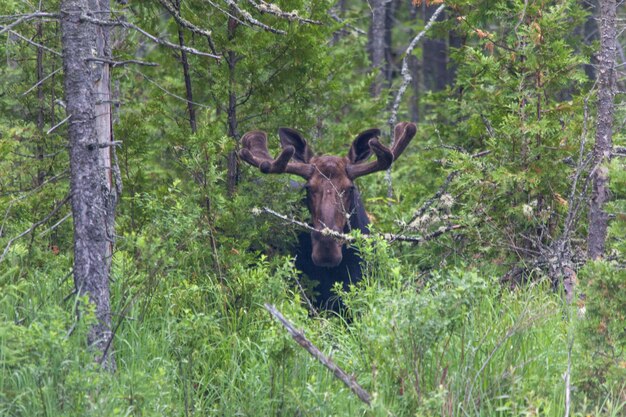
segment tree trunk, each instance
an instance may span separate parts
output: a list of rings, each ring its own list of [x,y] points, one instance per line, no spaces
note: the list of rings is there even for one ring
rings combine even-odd
[[[239,140],[237,112],[236,72],[236,68],[239,58],[237,53],[232,50],[228,50],[226,56],[226,60],[228,65],[229,83],[229,99],[227,112],[228,136],[234,139],[237,144]],[[229,196],[233,197],[239,178],[239,167],[237,153],[237,149],[228,153],[227,162],[227,190]],[[229,42],[233,40],[236,34],[237,22],[231,18],[228,22],[228,36]]]
[[[86,295],[95,308],[96,322],[89,331],[87,343],[105,369],[114,370],[115,366],[111,344],[112,337],[109,286],[109,264],[112,250],[113,234],[113,214],[116,196],[111,187],[111,115],[109,73],[109,65],[93,58],[108,58],[108,29],[81,20],[81,14],[86,14],[102,20],[109,18],[110,12],[108,0],[63,0],[61,4],[61,25],[65,96],[67,113],[70,117],[69,124],[70,184],[74,230],[74,281],[79,296]]]
[[[388,43],[389,37],[387,29],[388,20],[387,15],[387,7],[391,0],[370,0],[372,15],[372,19],[368,35],[369,37],[369,53],[372,70],[376,73],[376,78],[371,87],[372,96],[376,97],[380,95],[387,72],[386,52],[389,47]]]
[[[189,64],[187,54],[184,50],[181,50],[181,62],[183,70],[183,74],[185,83],[187,104],[188,109],[190,126],[192,133],[197,133],[197,127],[195,109],[193,103],[193,98]],[[179,24],[178,31],[179,44],[183,49],[185,45],[183,29]],[[176,10],[180,13],[180,0],[177,0],[175,4]]]
[[[596,132],[596,138],[594,148],[594,168],[592,172],[592,192],[589,213],[588,248],[588,255],[590,259],[597,259],[603,257],[605,250],[605,244],[608,222],[608,216],[604,209],[604,205],[609,199],[609,174],[608,169],[612,148],[612,134],[615,88],[616,27],[616,0],[599,0],[599,6],[600,14],[599,19],[600,39],[601,45],[598,57],[598,102]]]
[[[423,47],[423,84],[425,90],[438,91],[445,89],[449,82],[448,77],[448,46],[445,40],[429,38],[424,38]],[[422,5],[423,21],[428,23],[437,8],[437,5],[427,5],[425,1]],[[437,21],[441,21],[445,19],[445,11],[437,17]]]

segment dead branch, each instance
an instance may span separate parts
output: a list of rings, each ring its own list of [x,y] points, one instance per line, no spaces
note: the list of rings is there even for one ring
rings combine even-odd
[[[193,48],[185,46],[183,47],[165,40],[159,37],[153,35],[138,26],[126,21],[120,20],[101,20],[81,13],[80,19],[87,22],[97,25],[115,27],[122,27],[127,29],[131,29],[136,31],[153,42],[159,45],[165,46],[172,49],[181,50],[194,55],[203,56],[219,60],[223,57],[214,54],[203,52]]]
[[[33,13],[21,15],[16,15],[17,19],[11,23],[5,26],[0,26],[0,35],[6,32],[11,30],[22,23],[32,20],[40,18],[52,18],[56,19],[60,16],[54,13],[50,13],[38,11]]]
[[[329,12],[330,17],[337,22],[342,24],[346,27],[352,30],[358,34],[361,35],[367,35],[367,32],[348,23],[343,19],[339,17],[335,11],[331,9]]]
[[[265,24],[254,18],[252,16],[249,12],[240,8],[235,0],[223,0],[234,10],[248,23],[253,26],[256,26],[272,33],[285,35],[287,33],[282,30],[274,28],[270,26]]]
[[[33,224],[29,228],[18,235],[10,239],[7,244],[0,258],[0,263],[3,261],[10,248],[15,241],[28,234],[34,231],[38,227],[47,222],[59,211],[61,207],[65,205],[69,200],[71,196],[68,195],[58,204],[54,208],[45,218]]]
[[[152,84],[160,90],[166,94],[170,96],[186,103],[190,103],[196,106],[208,109],[213,109],[213,107],[200,103],[192,101],[187,100],[187,99],[176,94],[168,90],[139,70],[135,70],[138,74],[142,76],[145,80]]]
[[[130,64],[134,64],[142,66],[149,66],[154,67],[160,65],[157,63],[131,59],[131,60],[116,61],[111,59],[101,58],[95,57],[93,58],[89,58],[85,61],[99,62],[109,64],[113,68],[123,66]]]
[[[266,303],[264,308],[281,323],[296,342],[311,354],[315,358],[328,369],[350,389],[353,393],[357,395],[359,399],[368,405],[371,405],[371,395],[360,386],[353,375],[349,375],[329,358],[322,353],[318,348],[305,337],[303,332],[296,329],[273,305]]]
[[[176,7],[167,0],[158,0],[161,5],[166,9],[178,24],[180,26],[196,34],[206,37],[212,44],[212,33],[197,26],[183,18],[182,17]]]
[[[39,43],[32,40],[26,37],[15,31],[11,30],[8,32],[12,35],[17,37],[23,41],[31,45],[51,53],[52,54],[57,56],[60,57],[63,55],[57,51]]]
[[[35,89],[43,83],[48,79],[56,74],[62,70],[62,68],[58,68],[40,80],[35,84],[23,93],[22,92],[22,96],[24,96]]]
[[[287,12],[283,11],[275,4],[260,0],[257,2],[253,0],[248,0],[249,3],[259,12],[273,15],[290,21],[294,21],[311,24],[320,25],[322,24],[322,22],[314,20],[303,18],[298,15],[297,11]]]
[[[277,212],[267,207],[255,208],[252,211],[253,215],[258,215],[264,212],[272,215],[291,224],[312,232],[318,232],[325,236],[330,236],[340,241],[351,243],[355,241],[354,237],[347,234],[334,231],[328,228],[321,229],[317,229],[306,223],[296,220],[296,219]],[[451,225],[443,227],[432,233],[422,236],[415,236],[399,235],[390,233],[386,233],[373,235],[362,235],[363,238],[368,239],[376,236],[381,238],[390,242],[401,241],[419,244],[429,241],[451,231],[465,227],[461,225]]]

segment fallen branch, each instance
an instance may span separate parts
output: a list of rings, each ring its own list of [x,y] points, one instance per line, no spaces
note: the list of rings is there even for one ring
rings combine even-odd
[[[307,224],[296,219],[277,212],[267,207],[255,208],[252,211],[253,215],[258,215],[262,213],[270,214],[280,219],[312,232],[318,232],[325,236],[330,236],[338,240],[349,243],[355,241],[354,237],[347,234],[334,231],[328,228],[321,229],[317,229]],[[390,233],[371,235],[366,234],[362,235],[366,240],[374,236],[377,236],[390,242],[399,241],[409,242],[419,244],[433,239],[453,230],[457,230],[465,227],[461,225],[450,225],[440,228],[435,232],[422,236],[416,236],[398,235]]]
[[[353,375],[349,375],[329,358],[325,355],[305,337],[302,331],[298,331],[273,305],[266,303],[264,308],[279,321],[287,330],[294,340],[335,375],[339,379],[354,393],[358,396],[359,399],[368,405],[371,405],[371,395],[360,386]]]

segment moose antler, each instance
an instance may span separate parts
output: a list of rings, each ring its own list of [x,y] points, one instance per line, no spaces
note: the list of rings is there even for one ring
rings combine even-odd
[[[296,149],[290,145],[284,146],[282,151],[276,159],[272,158],[268,150],[266,133],[261,131],[253,131],[245,134],[242,139],[243,148],[239,152],[240,157],[248,163],[259,168],[264,173],[288,173],[298,175],[306,179],[312,175],[314,169],[311,164],[295,162],[290,161]]]
[[[371,173],[388,169],[394,161],[400,156],[416,133],[417,129],[414,123],[401,122],[397,124],[394,129],[394,141],[391,149],[380,143],[377,138],[370,139],[368,143],[369,147],[376,156],[378,160],[367,163],[352,164],[347,167],[347,171],[350,178],[354,179]]]

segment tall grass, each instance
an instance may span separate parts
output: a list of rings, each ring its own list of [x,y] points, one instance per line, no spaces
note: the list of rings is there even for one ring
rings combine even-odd
[[[116,255],[112,298],[117,301],[116,311],[122,311],[114,345],[118,368],[114,375],[99,371],[84,345],[87,319],[76,323],[71,282],[64,279],[66,269],[42,270],[14,257],[14,266],[0,275],[0,416],[295,416],[512,416],[522,415],[565,416],[565,385],[563,377],[568,368],[568,342],[577,317],[548,286],[538,285],[512,291],[502,289],[493,279],[464,268],[452,268],[423,276],[395,259],[391,250],[381,243],[362,247],[367,263],[367,278],[343,296],[350,313],[344,318],[328,313],[309,318],[292,283],[294,272],[289,261],[280,257],[232,267],[227,281],[195,268],[172,270],[157,277],[137,268],[123,252]],[[374,397],[371,408],[363,404],[343,384],[292,341],[262,307],[264,302],[273,302],[318,347],[354,377]],[[573,390],[573,415],[624,415],[624,406],[610,396],[595,403]],[[573,361],[585,361],[585,354],[575,344]]]

